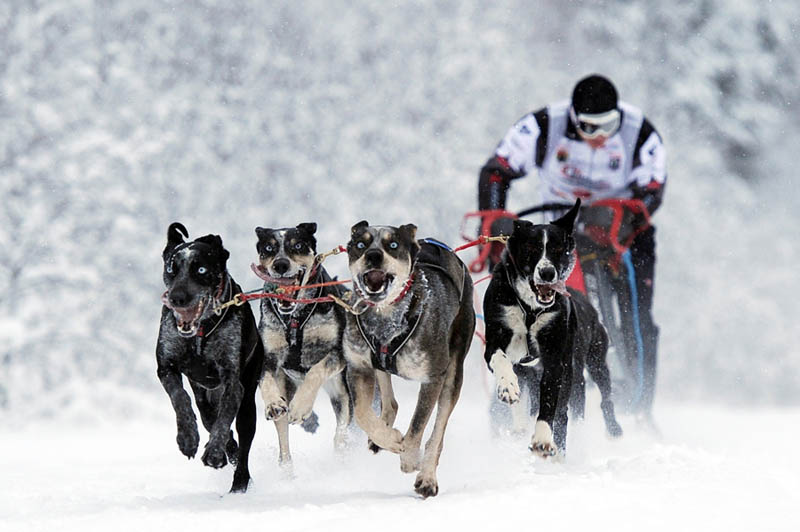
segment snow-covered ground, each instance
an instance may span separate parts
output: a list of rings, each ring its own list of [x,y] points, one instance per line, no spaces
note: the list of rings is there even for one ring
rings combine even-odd
[[[332,448],[333,418],[325,396],[315,403],[322,423],[315,436],[291,429],[294,465],[292,474],[277,466],[277,440],[271,423],[261,419],[251,455],[252,485],[246,495],[227,494],[233,469],[211,470],[197,460],[187,461],[178,451],[167,396],[141,398],[159,414],[132,421],[118,420],[90,424],[41,423],[6,433],[0,439],[0,531],[185,530],[438,530],[549,530],[714,531],[797,530],[796,511],[800,502],[800,466],[794,438],[800,425],[800,409],[756,408],[734,409],[698,404],[659,404],[655,414],[662,436],[641,430],[629,416],[619,416],[626,433],[620,441],[605,438],[596,388],[590,388],[586,421],[570,425],[567,460],[557,465],[532,458],[526,448],[529,437],[492,436],[486,411],[488,382],[479,371],[482,361],[473,348],[463,394],[449,425],[439,472],[440,494],[425,501],[413,494],[413,476],[400,473],[398,457],[385,453],[373,455],[366,450],[364,434],[353,430],[350,450],[337,455]],[[416,385],[403,382],[398,383],[399,427],[408,422]]]
[[[794,437],[800,434],[800,354],[792,325],[800,320],[797,185],[799,2],[515,0],[499,3],[470,0],[396,3],[305,0],[288,5],[250,0],[205,0],[201,2],[54,0],[46,2],[0,2],[0,355],[0,532],[123,530],[361,530],[502,529],[726,531],[797,530],[800,469]],[[564,464],[537,462],[526,450],[528,438],[492,437],[486,408],[490,385],[478,344],[473,346],[462,396],[450,422],[439,472],[440,494],[424,502],[413,494],[413,476],[400,473],[397,456],[368,454],[360,431],[343,457],[332,451],[333,419],[325,400],[319,399],[320,435],[293,430],[294,475],[279,470],[275,430],[262,419],[251,456],[252,487],[246,495],[227,495],[233,470],[214,471],[180,455],[170,405],[155,376],[154,348],[162,288],[160,256],[169,222],[183,221],[193,237],[220,233],[231,254],[229,269],[246,290],[259,286],[247,267],[255,257],[253,227],[318,222],[320,251],[345,242],[351,225],[364,218],[374,223],[416,223],[421,232],[456,246],[461,215],[475,208],[477,172],[507,128],[526,112],[568,96],[576,80],[592,71],[613,77],[623,98],[642,107],[666,140],[670,177],[664,204],[656,216],[659,238],[655,317],[661,328],[656,418],[662,437],[639,431],[631,418],[620,416],[626,434],[620,442],[605,439],[595,390],[585,423],[571,426]],[[538,202],[537,179],[515,181],[508,206],[516,211]],[[414,386],[399,384],[399,427],[405,428],[412,408]],[[341,256],[330,260],[333,274],[346,275]]]

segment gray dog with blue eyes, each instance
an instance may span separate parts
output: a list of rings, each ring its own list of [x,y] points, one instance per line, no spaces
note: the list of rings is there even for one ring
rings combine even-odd
[[[249,452],[256,428],[255,392],[260,380],[272,383],[272,388],[278,390],[271,376],[274,367],[266,373],[262,343],[257,331],[254,317],[249,305],[228,307],[218,314],[214,310],[242,290],[227,271],[228,251],[223,248],[219,235],[207,235],[191,241],[183,240],[189,233],[181,223],[172,223],[168,229],[168,241],[163,253],[164,268],[163,277],[167,289],[162,298],[163,304],[156,354],[158,376],[175,410],[177,425],[177,441],[180,451],[189,458],[193,458],[198,450],[199,438],[196,420],[189,395],[184,388],[182,376],[187,377],[203,424],[210,434],[201,461],[208,467],[221,468],[229,462],[237,464],[230,492],[245,492],[250,480],[248,465]],[[266,406],[272,417],[279,417],[287,411],[287,405],[277,393],[264,397]],[[239,441],[238,445],[230,429],[235,418]]]
[[[473,285],[466,266],[447,246],[431,239],[416,241],[416,226],[409,224],[400,227],[373,226],[364,220],[352,227],[347,249],[355,296],[356,313],[348,314],[343,344],[350,386],[354,397],[356,421],[367,434],[373,450],[384,449],[400,454],[402,472],[418,471],[414,486],[417,493],[426,498],[438,494],[437,470],[447,423],[459,396],[463,380],[463,364],[474,334],[475,318],[472,301]],[[398,407],[392,391],[391,375],[421,382],[418,399],[408,430],[404,435],[392,427]],[[433,409],[438,405],[435,424],[422,456],[420,450],[422,436]],[[371,407],[376,379],[380,389],[381,413],[379,418]]]
[[[276,379],[279,394],[290,402],[288,415],[275,420],[280,450],[279,463],[288,466],[291,462],[289,443],[289,424],[301,424],[306,431],[315,432],[318,418],[312,409],[320,387],[325,389],[330,399],[336,419],[334,442],[336,449],[341,450],[346,444],[347,430],[351,420],[351,403],[345,379],[345,363],[342,351],[342,336],[345,320],[343,308],[329,301],[331,295],[342,298],[342,291],[316,259],[316,223],[302,223],[294,227],[276,229],[259,227],[255,230],[258,240],[256,246],[259,256],[259,265],[253,265],[253,270],[266,284],[289,290],[285,298],[262,298],[259,332],[263,342],[268,363],[277,367]],[[262,393],[268,398],[275,393],[270,380],[263,380],[261,386]]]

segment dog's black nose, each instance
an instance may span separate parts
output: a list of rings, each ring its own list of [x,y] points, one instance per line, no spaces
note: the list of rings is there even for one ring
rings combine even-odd
[[[175,308],[182,308],[188,306],[191,301],[191,297],[188,291],[181,289],[174,289],[169,295],[169,300],[170,304]]]
[[[277,274],[281,275],[285,273],[289,270],[290,264],[289,260],[282,258],[283,259],[278,259],[273,262],[272,268]]]
[[[539,276],[541,280],[547,283],[551,283],[555,281],[556,277],[556,271],[554,267],[550,266],[546,266],[539,269]]]
[[[380,250],[374,249],[369,249],[365,254],[365,260],[368,266],[377,268],[381,265],[383,258],[383,254]]]

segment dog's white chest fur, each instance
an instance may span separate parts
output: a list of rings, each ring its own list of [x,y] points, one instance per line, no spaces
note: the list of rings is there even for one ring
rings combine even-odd
[[[429,377],[429,365],[428,356],[426,352],[418,348],[418,342],[412,340],[405,345],[396,356],[396,364],[397,374],[406,379],[422,382],[428,381]]]
[[[329,315],[311,314],[299,332],[302,342],[301,362],[304,367],[309,367],[320,360],[338,342],[339,334],[339,326]],[[286,359],[289,354],[290,345],[287,339],[286,327],[273,313],[263,315],[260,331],[265,350],[268,355],[276,356],[280,359]]]
[[[511,362],[515,364],[528,355],[528,349],[531,349],[530,355],[535,358],[539,355],[538,340],[537,342],[539,332],[547,326],[555,318],[555,313],[543,313],[532,323],[530,327],[526,327],[526,316],[522,309],[516,305],[503,306],[503,315],[501,319],[504,325],[510,329],[513,333],[512,338],[504,352]]]

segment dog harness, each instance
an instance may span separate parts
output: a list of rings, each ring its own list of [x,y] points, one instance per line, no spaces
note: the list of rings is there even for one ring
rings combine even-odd
[[[300,334],[306,324],[317,309],[318,305],[316,301],[310,305],[300,305],[294,309],[291,313],[281,313],[279,309],[279,301],[276,299],[268,299],[268,306],[272,312],[284,329],[285,337],[287,343],[289,347],[289,355],[283,365],[284,369],[304,372],[301,362],[302,342],[302,335]],[[319,286],[316,294],[313,299],[319,299],[325,287]],[[315,278],[319,272],[315,272]]]
[[[413,335],[423,316],[425,310],[421,308],[413,324],[407,332],[395,337],[387,344],[382,344],[373,337],[369,336],[364,329],[360,314],[355,316],[356,323],[362,337],[370,348],[373,367],[397,375],[396,357],[398,353]],[[452,253],[452,249],[447,245],[431,238],[420,240],[421,248],[412,268],[412,273],[401,294],[391,304],[395,303],[403,299],[411,287],[417,274],[416,267],[420,265],[441,271],[455,286],[458,291],[458,301],[462,300],[466,280],[468,273],[466,267],[461,263],[461,277],[460,282],[454,278],[453,274],[436,261],[442,249]],[[421,296],[417,296],[417,301],[411,301],[412,308],[418,304]],[[423,280],[425,280],[424,272],[420,271]]]
[[[530,352],[530,343],[527,339],[528,332],[540,315],[549,310],[552,306],[550,307],[535,309],[526,304],[520,297],[515,288],[508,269],[506,266],[505,271],[507,281],[515,297],[516,303],[525,316],[526,336],[526,343],[525,341],[527,355],[518,361],[515,365],[530,365],[537,359]],[[570,296],[566,293],[566,307],[567,319],[569,322],[571,310]],[[512,265],[516,270],[516,266],[511,258]],[[560,293],[557,295],[565,295]]]
[[[382,344],[376,339],[367,334],[361,321],[361,315],[355,316],[357,326],[363,338],[371,350],[371,358],[373,367],[396,375],[397,371],[396,360],[397,354],[412,336],[420,322],[424,312],[421,308],[411,328],[404,333],[395,337],[387,344]],[[420,301],[412,301],[412,306]],[[392,304],[400,300],[402,298],[397,298]]]

